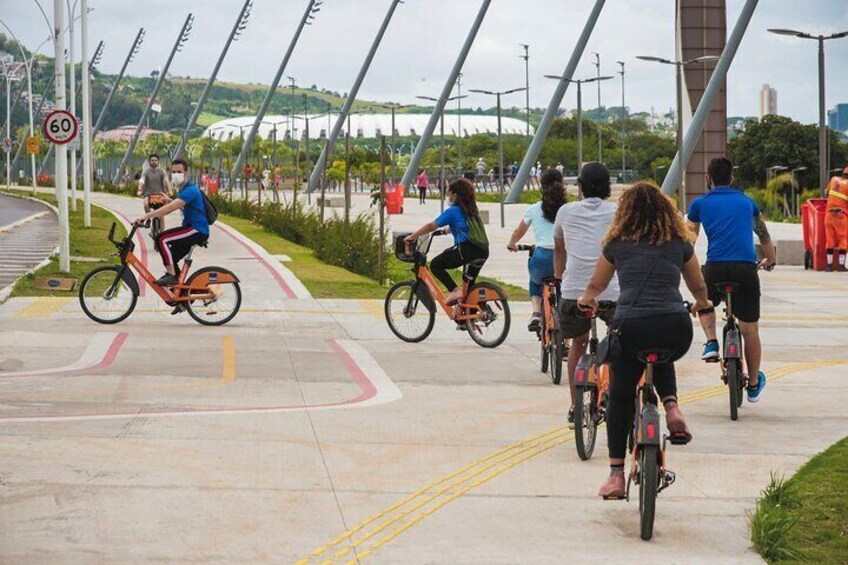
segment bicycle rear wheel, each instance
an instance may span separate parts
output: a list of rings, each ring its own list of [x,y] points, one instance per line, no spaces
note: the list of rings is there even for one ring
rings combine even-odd
[[[659,447],[655,445],[641,446],[639,461],[639,488],[640,531],[642,540],[651,540],[653,533],[656,501],[659,483],[658,454]]]
[[[541,356],[540,365],[540,369],[542,373],[547,373],[549,367],[550,355],[549,348],[550,350],[550,344],[546,343],[547,325],[547,321],[543,314],[542,324],[539,330],[538,335],[540,343],[540,352]]]
[[[469,300],[475,300],[471,303],[476,305],[479,310],[477,317],[466,319],[466,325],[469,335],[475,343],[483,347],[492,348],[499,346],[506,338],[509,332],[511,319],[507,296],[501,288],[493,284],[485,282],[480,282],[471,287],[468,292]]]
[[[596,442],[597,434],[597,420],[595,417],[595,412],[597,404],[597,388],[578,386],[576,390],[577,394],[575,401],[574,412],[575,434],[575,443],[578,455],[581,460],[587,460],[592,457]]]
[[[419,299],[415,291],[416,284],[423,284],[416,281],[405,281],[395,284],[388,292],[385,300],[384,309],[385,317],[391,331],[401,340],[412,343],[419,342],[427,338],[434,326],[435,318],[435,311],[428,308]]]
[[[550,349],[551,353],[550,370],[551,377],[553,384],[558,385],[561,383],[564,351],[564,345],[559,330],[550,330],[550,341],[551,339]]]
[[[732,360],[727,363],[726,373],[727,379],[727,384],[729,392],[730,417],[732,421],[738,420],[738,408],[741,404],[741,387],[740,389],[741,375],[737,360]]]
[[[215,297],[211,299],[200,299],[183,302],[189,314],[194,320],[203,325],[212,326],[224,325],[235,317],[240,308],[242,296],[239,283],[231,272],[219,267],[205,267],[192,274],[186,282],[188,286],[202,277],[206,280],[197,284],[207,286]],[[206,294],[206,291],[193,291]],[[228,282],[214,282],[225,280]]]

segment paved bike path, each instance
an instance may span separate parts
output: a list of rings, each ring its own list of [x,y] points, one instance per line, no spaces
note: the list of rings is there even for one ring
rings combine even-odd
[[[639,541],[637,503],[604,502],[593,495],[606,472],[603,431],[593,460],[580,462],[564,422],[568,394],[537,371],[537,342],[523,330],[527,304],[513,304],[513,331],[504,346],[491,351],[481,349],[439,316],[433,336],[421,344],[404,344],[391,335],[383,320],[380,302],[290,298],[274,274],[236,240],[213,232],[209,249],[198,252],[195,265],[215,264],[232,269],[244,282],[245,308],[229,326],[207,329],[182,316],[172,317],[149,291],[130,320],[111,328],[86,321],[72,299],[14,299],[0,308],[0,453],[1,554],[4,561],[231,562],[498,563],[618,562],[725,563],[761,562],[749,548],[746,514],[771,471],[790,473],[810,456],[848,433],[848,419],[841,408],[848,399],[839,352],[843,348],[847,279],[789,269],[764,276],[766,367],[774,377],[759,406],[744,405],[738,423],[728,421],[726,396],[712,367],[697,361],[698,340],[680,365],[682,402],[695,438],[687,448],[671,447],[669,464],[679,481],[659,497],[655,541]],[[98,201],[134,218],[139,201],[98,195]],[[159,269],[159,259],[148,251],[148,262]]]

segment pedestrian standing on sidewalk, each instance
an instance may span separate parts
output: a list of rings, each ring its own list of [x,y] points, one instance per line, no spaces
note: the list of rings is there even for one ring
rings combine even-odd
[[[423,168],[419,170],[417,177],[417,186],[419,193],[419,204],[425,204],[426,202],[427,191],[429,187],[429,183],[427,175],[426,169]]]

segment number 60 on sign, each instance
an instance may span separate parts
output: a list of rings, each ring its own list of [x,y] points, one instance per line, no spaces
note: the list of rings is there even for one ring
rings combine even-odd
[[[46,117],[44,123],[44,133],[48,140],[57,144],[65,144],[71,142],[76,136],[78,132],[78,123],[76,119],[70,112],[63,110],[55,110]]]

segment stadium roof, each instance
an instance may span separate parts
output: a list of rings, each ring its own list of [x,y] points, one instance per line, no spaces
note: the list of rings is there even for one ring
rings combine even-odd
[[[391,136],[391,114],[352,114],[350,118],[350,127],[354,138],[376,138],[382,135]],[[258,134],[261,138],[272,139],[272,133],[276,123],[278,140],[288,139],[305,136],[304,129],[305,121],[303,116],[295,116],[292,124],[290,116],[274,115],[265,117],[260,126]],[[247,132],[256,118],[249,116],[223,120],[211,125],[205,130],[203,135],[226,141],[240,136],[243,131]],[[461,116],[463,135],[468,136],[480,133],[497,133],[497,117],[488,115],[465,114]],[[396,114],[395,125],[398,136],[420,136],[429,120],[430,114]],[[310,138],[315,139],[325,138],[328,131],[339,117],[335,112],[328,117],[324,114],[309,116]],[[524,121],[513,118],[503,117],[502,122],[502,131],[506,134],[526,134],[526,125]],[[445,117],[445,135],[456,136],[459,124],[458,115],[448,113]],[[438,126],[435,135],[439,134]],[[535,132],[531,126],[531,134]]]

